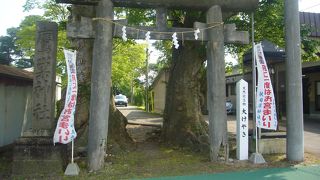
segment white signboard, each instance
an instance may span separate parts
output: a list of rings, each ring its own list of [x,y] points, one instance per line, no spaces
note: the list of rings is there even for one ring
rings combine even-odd
[[[236,92],[237,94],[237,159],[242,160],[247,160],[248,158],[248,112],[248,83],[242,79],[241,80],[237,82]]]
[[[256,121],[257,127],[267,129],[277,130],[277,118],[275,101],[273,89],[268,69],[261,44],[257,44],[256,46],[255,44],[255,54],[257,66],[258,81],[256,97]]]
[[[66,144],[70,142],[74,139],[76,138],[77,134],[75,130],[74,123],[74,116],[76,105],[77,95],[77,91],[78,87],[77,86],[76,65],[76,52],[65,50],[64,51],[66,61],[68,78],[68,84],[67,88],[65,104],[64,108],[59,117],[54,135],[54,143],[59,143]]]

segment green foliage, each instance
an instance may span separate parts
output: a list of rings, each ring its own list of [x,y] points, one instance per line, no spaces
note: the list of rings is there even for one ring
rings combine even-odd
[[[113,86],[115,93],[121,93],[127,95],[131,100],[131,86],[133,89],[133,100],[134,104],[139,105],[144,105],[145,90],[144,83],[141,82],[141,78],[146,72],[146,67],[145,63],[146,57],[146,53],[145,51],[146,45],[134,45],[133,41],[126,42],[122,42],[118,39],[114,39],[113,59],[112,70],[112,78]],[[134,26],[154,26],[155,24],[156,15],[155,10],[149,9],[123,8],[115,8],[115,17],[119,19],[127,19],[129,25]],[[152,71],[159,69],[159,68],[150,64],[148,68]],[[119,45],[119,41],[121,42]]]
[[[157,41],[153,44],[157,50],[158,50],[162,53],[160,55],[156,67],[157,65],[157,72],[164,68],[168,68],[170,63],[171,63],[172,59],[172,41],[167,40],[165,41]]]
[[[19,56],[15,53],[11,52],[11,56],[20,57],[15,59],[14,60],[14,65],[18,67],[29,67],[33,66],[33,61],[35,50],[36,24],[37,21],[54,21],[58,23],[58,40],[57,63],[57,73],[62,75],[62,84],[65,85],[66,83],[65,68],[65,64],[63,52],[63,48],[69,48],[70,44],[66,36],[66,23],[69,12],[66,7],[66,5],[56,4],[54,0],[47,0],[43,1],[37,0],[27,0],[23,10],[27,11],[31,10],[35,8],[39,8],[44,10],[44,16],[32,15],[26,17],[20,24],[18,28],[16,28],[16,32],[12,34],[12,38],[18,52],[19,52]]]
[[[205,13],[200,11],[188,11],[174,10],[170,10],[168,14],[170,21],[168,22],[168,26],[181,27],[193,28],[193,23],[197,21],[201,22],[205,22]],[[168,69],[172,60],[172,41],[170,40],[163,40],[161,41],[157,41],[153,44],[157,50],[159,50],[161,53],[158,60],[156,67],[157,67],[157,72],[158,72],[162,69]],[[197,49],[197,50],[201,56],[205,54],[205,49],[201,47],[201,48]],[[180,41],[179,44],[183,43],[184,42]],[[205,57],[202,58],[205,59]]]
[[[23,5],[24,11],[29,11],[36,8],[45,10],[44,11],[44,17],[52,21],[59,22],[57,23],[66,21],[70,13],[67,9],[67,5],[63,4],[58,4],[54,1],[56,0],[26,0],[26,2],[24,6]]]
[[[112,69],[112,79],[113,87],[116,93],[121,93],[126,95],[130,95],[131,86],[135,87],[139,87],[140,84],[136,80],[140,75],[142,73],[145,66],[144,62],[146,57],[145,52],[145,44],[137,44],[133,41],[129,41],[125,42],[120,39],[114,39]]]
[[[17,35],[18,41],[17,39],[16,44],[23,53],[24,56],[33,58],[34,56],[35,47],[36,27],[36,22],[44,20],[44,18],[40,16],[36,15],[30,15],[32,16],[28,16],[21,22],[19,27],[18,28]]]
[[[45,17],[32,15],[30,16],[25,17],[25,18],[20,24],[20,25],[16,34],[17,38],[16,42],[15,43],[23,55],[23,57],[31,59],[31,63],[33,64],[32,60],[34,56],[35,50],[36,25],[37,20],[38,21],[43,21],[48,19],[43,18]],[[63,80],[62,84],[65,85],[66,81],[65,70],[65,62],[63,52],[63,48],[67,48],[70,47],[70,42],[67,40],[65,26],[59,24],[58,39],[57,63],[57,73],[61,75],[62,75],[62,80]],[[20,63],[22,62],[17,62]]]
[[[38,0],[26,0],[26,2],[24,6],[23,4],[24,11],[29,11],[36,8],[41,8],[41,2]]]
[[[67,5],[63,4],[59,4],[54,1],[56,0],[48,0],[42,5],[42,9],[45,9],[44,17],[50,18],[50,19],[59,23],[61,22],[65,22],[70,14],[70,13],[67,8]]]
[[[138,25],[142,26],[147,25],[154,25],[155,21],[155,10],[149,9],[145,9],[127,8],[116,8],[114,9],[115,13],[115,17],[116,17],[119,19],[127,19],[129,25]]]
[[[133,99],[134,105],[141,106],[143,106],[145,103],[145,91],[143,86],[141,84],[140,86],[136,86],[134,90],[134,95]]]
[[[265,39],[270,41],[275,44],[281,47],[285,47],[284,21],[284,0],[261,0],[258,8],[254,14],[255,42],[260,42]],[[310,29],[308,29],[302,26],[301,29],[302,54],[302,61],[311,61],[317,59],[315,56],[318,51],[316,50],[319,46],[319,41],[313,39],[307,34],[310,33]],[[251,36],[251,15],[244,13],[239,13],[239,14],[228,19],[226,23],[235,23],[238,30],[249,31]],[[245,53],[251,49],[251,44],[249,45],[228,45],[228,50],[232,53],[237,55],[242,58]]]
[[[280,47],[284,47],[284,0],[274,0],[272,1],[262,0],[258,8],[254,14],[254,26],[255,30],[254,34],[255,42],[259,42],[266,39],[280,46]],[[252,35],[251,20],[251,14],[239,13],[238,15],[230,17],[226,23],[235,23],[237,27],[237,30],[244,31],[248,31]],[[247,45],[241,45],[231,44],[226,47],[230,53],[235,54],[241,59],[245,53],[251,49],[251,44]],[[242,60],[238,63],[242,64]]]
[[[302,60],[305,61],[315,61],[319,60],[320,48],[320,40],[310,38],[311,33],[309,33],[313,30],[311,28],[304,25],[302,25],[301,28],[301,37],[302,55]]]
[[[226,70],[226,74],[230,74],[231,75],[232,74],[233,66],[232,62],[226,62],[225,64]]]
[[[8,36],[1,36],[0,39],[0,64],[7,65],[9,65],[13,60],[11,56],[12,52],[14,48],[14,39],[12,37]]]
[[[18,37],[17,36],[17,32],[20,30],[17,28],[8,28],[7,31],[7,36],[1,36],[0,39],[0,64],[10,65],[11,64],[15,65],[17,67],[22,68],[31,67],[33,63],[33,61],[28,57],[24,56],[23,50],[22,52],[17,45],[17,41],[19,41]]]

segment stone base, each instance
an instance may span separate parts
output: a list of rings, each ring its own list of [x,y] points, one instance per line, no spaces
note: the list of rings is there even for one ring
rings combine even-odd
[[[266,163],[263,157],[260,153],[254,153],[252,154],[251,155],[249,161],[253,163],[254,164],[262,164]]]
[[[269,154],[286,153],[286,140],[285,133],[282,132],[270,133],[271,132],[262,134],[262,138],[260,139],[259,140],[259,153],[264,154]],[[254,138],[250,137],[249,140],[249,150],[250,152],[254,152],[256,151],[255,147],[256,141]]]
[[[12,173],[12,177],[21,177],[25,178],[30,177],[34,178],[35,177],[57,177],[63,175],[63,170],[66,164],[67,151],[66,153],[67,146],[65,145],[58,144],[54,146],[53,144],[52,137],[22,137],[15,142],[14,150],[13,154]]]
[[[68,176],[78,176],[80,171],[80,170],[79,166],[75,163],[69,163],[66,169],[64,174]]]

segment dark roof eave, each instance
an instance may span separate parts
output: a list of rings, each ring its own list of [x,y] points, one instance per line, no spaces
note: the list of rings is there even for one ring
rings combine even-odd
[[[31,77],[24,77],[11,75],[0,73],[0,77],[12,78],[15,79],[28,81],[33,82],[33,78]]]
[[[274,61],[281,62],[285,61],[285,52],[264,52],[265,58],[267,62],[271,60]],[[242,57],[244,57],[243,61],[246,65],[247,64],[252,62],[252,53],[250,52],[251,53],[247,53]]]

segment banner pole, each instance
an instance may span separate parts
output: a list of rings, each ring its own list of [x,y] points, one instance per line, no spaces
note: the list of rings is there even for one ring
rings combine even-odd
[[[74,163],[74,140],[72,140],[72,146],[71,159],[71,163]]]
[[[253,132],[253,137],[255,137],[255,145],[256,143],[255,149],[255,153],[252,154],[249,160],[255,164],[258,164],[265,163],[265,161],[263,157],[258,151],[259,151],[258,146],[259,141],[258,140],[258,131],[256,121],[256,93],[257,89],[256,76],[256,66],[255,51],[254,32],[254,12],[251,13],[252,33],[252,94],[253,92],[252,99],[253,118],[253,128],[255,128],[255,130]]]
[[[258,153],[258,139],[256,135],[255,139],[256,143],[255,144],[255,152]],[[255,127],[255,132],[257,135],[257,127]]]
[[[255,109],[256,103],[256,67],[255,54],[255,50],[254,33],[254,13],[251,14],[252,30],[252,49],[252,82],[253,94],[252,101],[253,119],[253,126],[255,129],[254,133],[256,144],[256,153],[258,153],[258,138],[257,133],[256,118],[256,107]]]
[[[75,176],[79,175],[80,170],[79,166],[75,163],[74,162],[74,139],[77,135],[74,128],[74,115],[77,97],[77,88],[78,90],[76,71],[76,51],[64,50],[65,55],[66,59],[68,76],[68,86],[66,99],[65,106],[63,111],[67,111],[65,110],[68,105],[67,103],[73,104],[72,111],[73,113],[71,118],[70,119],[69,125],[71,136],[67,140],[71,139],[71,163],[69,163],[66,169],[64,174],[68,176]],[[70,143],[70,141],[63,143],[65,144]],[[61,115],[60,114],[59,120],[62,120],[60,119]]]

